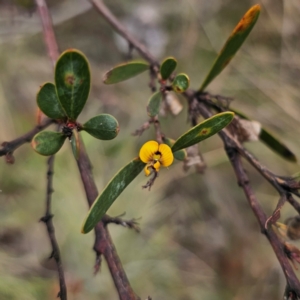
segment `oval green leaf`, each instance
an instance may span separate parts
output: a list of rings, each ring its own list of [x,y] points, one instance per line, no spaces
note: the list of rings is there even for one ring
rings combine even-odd
[[[70,49],[62,53],[58,60],[56,64],[55,71],[55,81],[57,92],[58,98],[60,102],[62,107],[69,118],[73,121],[75,121],[82,110],[87,100],[89,94],[90,88],[90,71],[88,62],[84,54],[79,51],[74,49]]]
[[[175,70],[177,66],[177,60],[173,57],[167,57],[162,63],[160,68],[161,78],[165,80],[169,78]]]
[[[106,73],[105,74],[103,78],[103,82],[106,84],[114,84],[131,78],[136,76],[141,73],[147,70],[149,70],[150,65],[146,62],[140,61],[132,61],[132,62],[121,64],[116,66]]]
[[[210,71],[206,77],[199,90],[199,91],[203,91],[214,78],[221,73],[221,72],[228,64],[242,45],[256,23],[260,13],[260,5],[255,5],[249,9],[237,25],[227,40],[225,44],[216,59]]]
[[[184,161],[187,157],[187,153],[185,149],[183,149],[176,151],[174,154],[174,158],[180,161]],[[168,146],[172,148],[173,144],[174,146],[175,140],[168,138],[164,137],[163,140],[164,143],[168,145]]]
[[[297,158],[295,154],[282,142],[276,137],[265,129],[263,128],[262,127],[259,135],[259,139],[264,143],[273,151],[285,159],[292,162],[297,162]],[[232,111],[240,117],[247,120],[251,120],[251,119],[241,112],[231,108]]]
[[[162,100],[162,95],[160,91],[159,91],[155,93],[150,97],[150,98],[148,102],[147,108],[147,112],[150,117],[154,117],[154,116],[158,115],[160,108],[160,107]]]
[[[172,83],[173,90],[178,93],[182,93],[188,89],[190,82],[190,80],[187,74],[183,73],[177,75]]]
[[[131,182],[143,169],[145,165],[139,158],[135,158],[128,164],[119,171],[111,180],[107,185],[102,192],[97,198],[90,209],[82,228],[82,233],[87,233],[93,229],[116,199]]]
[[[84,130],[94,137],[98,139],[105,140],[110,140],[116,137],[119,131],[119,125],[117,120],[112,116],[108,114],[101,114],[92,118],[84,124],[82,130]]]
[[[172,151],[175,152],[182,149],[193,145],[215,134],[228,125],[232,120],[234,116],[234,112],[224,112],[215,115],[207,119],[195,126],[178,138],[172,147]]]
[[[37,95],[37,104],[38,106],[45,115],[52,119],[62,119],[66,118],[66,115],[58,99],[56,91],[55,85],[49,82],[46,82],[41,88]]]
[[[31,144],[34,150],[38,153],[42,155],[47,156],[53,155],[58,152],[64,143],[66,136],[61,133],[49,131],[44,131],[35,135],[32,140]]]
[[[75,129],[72,130],[71,143],[72,151],[75,159],[78,160],[80,152],[80,147],[79,134],[77,130]]]

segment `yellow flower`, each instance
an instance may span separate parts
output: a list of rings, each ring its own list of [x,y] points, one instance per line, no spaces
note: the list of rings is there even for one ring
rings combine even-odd
[[[141,148],[139,154],[141,161],[147,164],[144,170],[147,177],[151,172],[152,169],[156,172],[160,171],[159,170],[161,165],[165,167],[167,167],[171,165],[174,159],[173,154],[171,149],[168,145],[164,144],[159,144],[155,141],[147,141]]]

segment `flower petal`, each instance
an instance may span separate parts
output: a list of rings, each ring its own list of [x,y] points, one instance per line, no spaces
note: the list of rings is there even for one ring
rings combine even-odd
[[[144,169],[145,175],[148,176],[150,175],[151,171],[148,169],[152,167],[148,166],[150,165],[146,165]]]
[[[152,161],[154,153],[158,151],[159,145],[156,141],[147,141],[141,148],[139,154],[139,156],[142,162],[147,163],[151,161]]]
[[[168,145],[164,144],[160,144],[159,146],[159,150],[158,150],[161,154],[160,163],[165,167],[169,166],[173,163],[174,157],[171,149]]]
[[[160,168],[160,164],[161,165],[159,161],[158,161],[153,164],[153,168],[154,168],[156,172],[158,172]]]

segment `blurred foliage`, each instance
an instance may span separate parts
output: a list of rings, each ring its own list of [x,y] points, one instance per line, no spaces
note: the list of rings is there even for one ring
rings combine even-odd
[[[144,299],[149,295],[154,299],[281,299],[285,281],[272,249],[259,228],[242,192],[238,186],[219,137],[215,136],[199,144],[208,167],[204,174],[195,174],[194,169],[184,174],[180,161],[163,171],[151,191],[140,189],[146,180],[143,173],[132,183],[108,211],[113,216],[126,212],[126,218],[140,218],[141,234],[111,224],[110,232],[134,290]],[[298,1],[263,0],[257,1],[218,0],[213,3],[202,0],[176,1],[130,1],[111,0],[106,3],[120,19],[150,50],[160,61],[169,56],[177,57],[178,70],[184,70],[189,76],[192,88],[198,88],[215,59],[217,53],[241,17],[250,6],[259,3],[262,7],[260,18],[247,40],[229,65],[216,80],[209,85],[209,92],[234,97],[233,106],[259,122],[278,136],[299,156],[300,143],[299,138],[299,72],[300,11]],[[123,165],[138,154],[141,145],[154,137],[153,127],[138,138],[129,136],[148,119],[146,106],[151,93],[148,87],[149,78],[147,73],[114,86],[106,86],[101,82],[104,73],[127,58],[128,46],[90,6],[87,1],[50,1],[60,51],[75,47],[86,54],[91,64],[92,84],[90,99],[79,118],[79,123],[100,112],[109,113],[118,119],[121,133],[112,141],[97,141],[85,133],[81,133],[94,166],[95,180],[100,191]],[[3,159],[0,165],[0,299],[55,299],[58,290],[56,273],[52,262],[48,260],[50,248],[44,225],[38,221],[45,211],[46,159],[34,153],[29,144],[15,151],[15,165],[6,165]],[[53,80],[53,70],[45,48],[38,15],[31,7],[19,6],[18,1],[0,1],[1,76],[0,81],[0,141],[11,140],[32,128],[36,121],[36,94],[43,83]],[[94,253],[92,249],[93,234],[81,235],[80,228],[88,208],[76,165],[69,146],[66,142],[56,158],[55,166],[53,203],[54,223],[66,273],[69,299],[116,299],[117,295],[105,263],[99,275],[93,276]],[[290,175],[298,172],[298,165],[284,161],[261,143],[253,142],[246,145],[268,168],[281,175]],[[272,214],[278,199],[276,192],[250,166],[245,164],[253,187],[266,212]],[[161,120],[163,132],[169,137],[175,139],[188,130],[186,104],[181,97],[184,109],[176,118],[169,116]],[[294,212],[287,204],[282,211],[282,219],[293,216]],[[134,50],[133,57],[139,58]]]

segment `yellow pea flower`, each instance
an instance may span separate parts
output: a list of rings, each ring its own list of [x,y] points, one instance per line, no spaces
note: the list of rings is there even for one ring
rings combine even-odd
[[[152,169],[156,172],[158,172],[161,166],[167,167],[171,165],[174,159],[174,157],[171,149],[168,145],[164,144],[158,144],[158,142],[154,141],[147,141],[141,148],[139,154],[141,161],[147,164],[145,167],[144,171],[146,176],[150,175]]]

